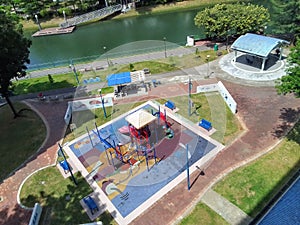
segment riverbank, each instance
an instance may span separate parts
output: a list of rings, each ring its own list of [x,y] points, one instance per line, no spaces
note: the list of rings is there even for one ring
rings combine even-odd
[[[158,14],[177,11],[182,10],[182,11],[187,10],[204,7],[212,5],[219,3],[227,3],[238,2],[238,0],[190,0],[186,1],[178,2],[162,5],[157,5],[145,6],[139,7],[135,9],[122,14],[117,15],[113,17],[110,17],[110,19],[121,19],[138,16],[154,14]],[[49,20],[40,19],[40,23],[43,28],[58,27],[60,23],[64,21],[64,17],[56,17]],[[30,35],[38,30],[37,24],[32,20],[24,21],[22,22],[25,35],[31,34]],[[94,20],[89,23],[96,22]],[[89,24],[88,22],[84,25]]]

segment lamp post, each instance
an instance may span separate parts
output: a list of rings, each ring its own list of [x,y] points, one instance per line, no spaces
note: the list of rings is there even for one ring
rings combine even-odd
[[[190,180],[189,165],[189,158],[191,157],[189,152],[188,149],[188,144],[185,145],[181,143],[179,143],[180,146],[186,150],[186,163],[187,179],[187,187],[189,191],[191,186],[190,184]]]
[[[102,106],[105,118],[107,118],[106,110],[104,104],[104,100],[102,96],[102,90],[100,89],[98,90],[100,95],[100,99]]]
[[[59,155],[62,155],[64,159],[65,163],[66,162],[68,169],[69,170],[73,181],[76,186],[78,185],[78,184],[74,176],[71,168],[68,162],[67,161],[66,157],[63,151],[62,147],[58,142],[59,148]]]
[[[104,53],[106,56],[107,65],[109,66],[108,55],[106,53],[106,46],[103,46]]]
[[[72,61],[71,62],[69,66],[72,70],[74,74],[77,84],[79,85],[79,81],[77,72],[75,67]]]
[[[192,104],[191,97],[191,93],[192,85],[191,78],[189,75],[189,79],[188,86],[189,84],[188,89],[189,93],[188,94],[188,105],[189,103],[188,107],[188,112],[190,117],[191,115],[191,108]]]
[[[65,11],[63,9],[63,14],[65,22],[67,23],[67,20]]]
[[[38,24],[39,30],[42,30],[40,23],[39,24],[38,16],[35,14],[36,23]]]
[[[208,64],[207,69],[207,77],[209,77],[209,72],[210,68],[209,67],[209,63],[210,55],[207,55],[207,66]]]
[[[163,38],[164,42],[164,50],[165,58],[167,58],[166,45],[166,37]]]

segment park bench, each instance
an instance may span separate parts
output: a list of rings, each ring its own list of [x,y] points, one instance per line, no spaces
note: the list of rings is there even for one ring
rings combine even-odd
[[[209,131],[213,128],[212,127],[211,122],[208,121],[204,119],[201,119],[200,124],[199,122],[199,126],[200,126]]]
[[[176,108],[175,103],[169,100],[165,103],[165,106],[172,110],[174,110]]]
[[[88,207],[92,215],[93,215],[95,211],[99,211],[98,207],[95,202],[93,198],[90,196],[86,196],[83,200],[84,202]]]

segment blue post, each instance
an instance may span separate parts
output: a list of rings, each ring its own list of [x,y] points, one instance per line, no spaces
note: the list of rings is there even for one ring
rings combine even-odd
[[[186,164],[187,178],[187,185],[189,191],[190,189],[190,183],[189,168],[189,158],[188,154],[189,156],[188,148],[188,144],[186,144],[186,157],[187,163]]]
[[[100,96],[101,101],[104,114],[105,118],[107,118],[106,110],[104,104],[104,98],[103,100],[101,89],[99,90]]]
[[[65,162],[66,162],[68,169],[69,170],[73,181],[76,186],[78,185],[78,184],[74,176],[70,167],[69,163],[68,163],[64,153],[61,145],[58,143],[59,149],[60,147],[59,151],[60,153],[63,157]]]
[[[146,159],[147,170],[149,171],[148,158],[147,151],[147,147],[144,152],[144,155]]]
[[[107,152],[107,148],[105,146],[105,151],[106,155],[109,165],[111,165],[111,163],[108,156]],[[97,126],[97,125],[95,121],[95,125],[97,132],[98,136],[101,142],[100,133]]]
[[[91,143],[92,147],[94,147],[91,137],[89,133],[89,131],[87,127],[86,128],[87,132]]]
[[[153,144],[153,148],[154,154],[155,164],[157,164],[157,161],[156,158],[157,160],[156,155],[156,150],[154,145]]]

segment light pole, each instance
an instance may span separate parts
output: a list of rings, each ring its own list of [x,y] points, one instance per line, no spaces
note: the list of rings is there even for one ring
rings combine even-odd
[[[78,184],[72,172],[72,170],[68,162],[67,161],[66,157],[63,151],[62,147],[58,142],[59,148],[59,155],[60,153],[63,157],[65,162],[66,162],[68,169],[69,170],[73,181],[76,186],[78,185]]]
[[[207,55],[207,66],[208,64],[207,69],[207,77],[209,77],[209,72],[210,68],[209,67],[209,63],[210,55]]]
[[[188,103],[189,105],[188,106],[189,116],[191,116],[191,108],[192,104],[191,97],[191,93],[192,85],[191,78],[189,75],[189,79],[188,86],[189,84],[188,89],[189,93],[188,94]]]
[[[100,89],[98,90],[100,95],[100,99],[102,106],[105,118],[107,118],[106,110],[104,104],[104,100],[102,96],[102,90]]]
[[[67,20],[65,11],[63,9],[63,14],[65,22],[67,23]]]
[[[36,23],[38,24],[39,30],[42,30],[40,23],[39,24],[38,16],[35,14]]]
[[[77,72],[75,67],[72,61],[71,62],[69,66],[72,70],[74,74],[77,84],[79,85],[79,81]]]
[[[185,145],[181,143],[179,143],[180,146],[186,150],[186,163],[187,179],[187,187],[189,191],[191,186],[190,184],[190,180],[189,165],[189,158],[191,157],[189,152],[188,149],[188,144]]]
[[[103,46],[104,53],[106,56],[107,65],[109,66],[108,56],[106,52],[106,46]]]
[[[166,45],[166,37],[163,38],[164,42],[164,48],[165,58],[167,58]]]

